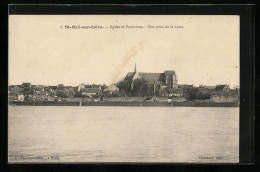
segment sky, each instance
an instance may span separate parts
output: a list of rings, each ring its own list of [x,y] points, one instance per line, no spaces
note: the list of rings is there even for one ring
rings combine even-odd
[[[111,84],[120,80],[129,72],[134,72],[135,62],[137,67],[137,72],[144,72],[161,73],[165,70],[175,70],[178,77],[178,84],[208,85],[229,84],[231,87],[239,85],[239,16],[231,15],[203,15],[199,16],[193,15],[119,15],[9,15],[9,85],[20,84],[24,82],[29,82],[33,84],[54,85],[60,84],[76,86],[81,83],[90,84]],[[65,26],[78,26],[102,26],[104,29],[66,29]],[[114,25],[121,27],[116,29],[109,28]],[[144,28],[132,28],[135,26],[141,26]],[[172,26],[172,28],[165,28],[165,26]]]

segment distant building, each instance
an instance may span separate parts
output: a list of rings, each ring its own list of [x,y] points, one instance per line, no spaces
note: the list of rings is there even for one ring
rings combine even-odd
[[[22,86],[23,90],[27,91],[31,89],[31,84],[29,83],[23,83]]]
[[[212,102],[238,102],[239,100],[238,96],[239,96],[238,90],[231,90],[229,87],[229,85],[217,85],[215,89],[211,94],[210,98]]]
[[[83,83],[79,85],[77,90],[78,92],[82,90],[80,89],[87,88],[94,88],[101,89],[101,85],[99,85],[94,84],[88,85],[90,84],[86,85]]]
[[[31,85],[31,88],[37,88],[37,85]]]
[[[50,89],[49,91],[55,91],[57,90],[57,86],[49,86],[49,90]]]
[[[134,81],[137,80],[137,79],[146,81],[148,89],[148,90],[146,91],[155,93],[157,89],[174,88],[178,88],[178,81],[177,76],[174,70],[166,70],[162,73],[153,73],[137,72],[136,68],[136,64],[135,67],[134,72],[128,72],[126,76],[123,81],[126,83],[126,90],[131,91],[133,91],[134,85]]]
[[[44,89],[43,85],[38,85],[35,90],[35,92],[40,92],[44,91]]]
[[[22,88],[31,88],[31,84],[29,83],[23,83],[22,86]]]
[[[99,85],[95,84],[90,85],[90,88],[99,88],[100,90],[101,86],[102,85],[97,84]]]
[[[101,90],[98,88],[83,88],[81,89],[82,95],[83,96],[92,97],[96,95],[101,93]]]
[[[55,101],[55,98],[51,96],[48,96],[48,101]]]
[[[16,96],[8,96],[9,101],[13,101],[18,99],[17,98]]]
[[[229,91],[230,89],[229,85],[217,85],[215,89],[215,91]]]
[[[180,88],[176,89],[170,88],[169,91],[169,96],[172,97],[172,96],[175,97],[182,97],[183,95],[183,90]]]
[[[165,89],[161,90],[157,90],[156,92],[157,96],[168,97],[182,97],[183,95],[183,90],[179,88],[175,89],[176,88],[171,88],[167,90]]]
[[[44,91],[47,92],[45,91],[50,91],[50,87],[48,86],[44,86]]]
[[[85,84],[83,83],[81,83],[78,87],[78,92],[81,91],[82,88],[85,88]]]
[[[22,93],[18,93],[18,101],[24,101],[24,94]]]
[[[223,103],[230,102],[228,103],[233,102],[238,102],[238,95],[211,95],[210,98],[212,102]]]
[[[119,92],[119,88],[113,84],[111,85],[105,89],[104,88],[104,92],[105,92],[112,95],[112,94],[117,93]]]

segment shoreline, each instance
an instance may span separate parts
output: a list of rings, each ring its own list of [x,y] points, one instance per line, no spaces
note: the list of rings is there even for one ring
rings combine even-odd
[[[103,101],[105,102],[98,101],[100,102],[83,102],[82,101],[81,106],[145,106],[164,107],[213,107],[239,107],[238,103],[226,103],[208,102],[195,102],[191,101],[179,102],[133,102],[109,102]],[[32,101],[9,101],[9,105],[14,106],[80,106],[80,102],[62,102],[44,101],[40,101],[36,102]]]

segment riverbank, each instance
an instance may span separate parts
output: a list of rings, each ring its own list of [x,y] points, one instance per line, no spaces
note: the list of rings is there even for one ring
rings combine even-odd
[[[130,106],[163,106],[161,107],[168,106],[173,106],[202,107],[238,107],[238,103],[226,103],[206,102],[195,102],[191,101],[179,102],[150,102],[146,101],[140,102],[105,102],[107,101],[101,102],[103,101],[95,102],[62,102],[44,101],[40,101],[36,102],[32,101],[9,101],[9,105],[20,106],[81,106]]]

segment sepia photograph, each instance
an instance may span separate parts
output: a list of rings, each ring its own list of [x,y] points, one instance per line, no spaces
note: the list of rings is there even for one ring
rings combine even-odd
[[[8,44],[8,163],[168,163],[239,163],[240,62],[240,15],[235,15],[9,15]]]

